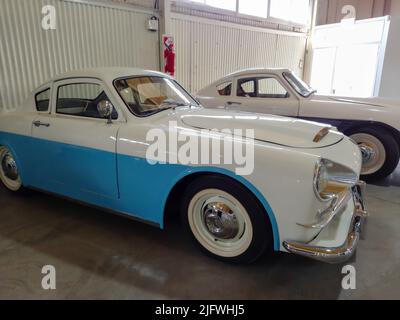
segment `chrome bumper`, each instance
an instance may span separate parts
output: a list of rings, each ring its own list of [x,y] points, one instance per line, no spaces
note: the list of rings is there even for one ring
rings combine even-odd
[[[313,246],[306,243],[293,241],[284,241],[283,244],[284,248],[289,252],[317,260],[330,263],[339,263],[348,260],[355,252],[365,220],[369,214],[365,211],[364,200],[365,182],[359,182],[352,190],[352,195],[354,202],[354,210],[351,225],[345,242],[339,247],[332,248]],[[308,227],[314,227],[313,225]]]

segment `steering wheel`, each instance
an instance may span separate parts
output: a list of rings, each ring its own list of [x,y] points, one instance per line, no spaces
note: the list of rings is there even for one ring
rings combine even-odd
[[[89,101],[86,101],[86,104],[82,112],[82,114],[85,114],[87,110],[89,105]]]

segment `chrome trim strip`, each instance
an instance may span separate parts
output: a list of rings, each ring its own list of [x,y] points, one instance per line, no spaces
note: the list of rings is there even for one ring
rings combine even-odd
[[[318,199],[319,200],[322,202],[327,202],[333,199],[331,198],[324,198],[322,197],[317,189],[317,185],[320,171],[323,164],[323,158],[319,158],[315,166],[314,170],[313,183],[313,187],[314,193]]]
[[[340,263],[349,259],[354,253],[357,247],[364,221],[368,215],[365,209],[363,198],[365,187],[365,182],[360,182],[353,188],[353,198],[355,205],[352,221],[346,241],[341,246],[332,248],[326,247],[313,246],[302,242],[292,241],[284,241],[283,244],[284,248],[289,252],[317,260],[329,263]]]
[[[327,159],[319,157],[314,169],[313,184],[313,189],[316,196],[321,202],[327,202],[333,200],[337,194],[333,194],[326,197],[322,197],[318,189],[318,182],[321,168],[325,168],[328,172],[329,178],[327,183],[333,183],[341,185],[345,188],[349,189],[356,185],[357,185],[359,177],[352,169],[348,167]]]
[[[355,104],[365,105],[374,107],[378,107],[382,108],[385,107],[379,104],[370,103],[361,101],[359,101],[351,99],[336,98],[330,97],[330,101],[331,100],[339,102],[343,102]]]

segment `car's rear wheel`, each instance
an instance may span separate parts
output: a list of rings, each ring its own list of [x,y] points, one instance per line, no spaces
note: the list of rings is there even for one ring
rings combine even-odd
[[[210,255],[224,261],[236,263],[250,263],[260,257],[268,248],[272,248],[272,233],[268,217],[264,209],[247,189],[235,181],[221,176],[208,176],[197,179],[188,186],[181,210],[184,225],[199,246]]]
[[[368,128],[363,128],[351,134],[350,137],[359,145],[362,155],[363,163],[361,173],[361,179],[370,182],[382,179],[390,175],[396,168],[399,162],[400,154],[399,147],[396,141],[392,135],[384,129]]]
[[[15,192],[23,190],[22,182],[14,156],[12,154],[8,148],[0,145],[0,179],[3,185],[9,190]]]

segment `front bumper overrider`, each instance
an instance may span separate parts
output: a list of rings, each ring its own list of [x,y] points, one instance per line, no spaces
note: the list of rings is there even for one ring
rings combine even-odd
[[[348,260],[355,252],[365,222],[368,215],[365,209],[364,200],[365,183],[360,181],[358,184],[351,189],[349,200],[353,199],[354,207],[351,219],[350,227],[346,239],[343,244],[337,247],[327,247],[315,245],[308,243],[293,241],[284,241],[283,244],[284,248],[289,252],[317,260],[330,263],[339,263]],[[340,201],[340,205],[336,204],[331,207],[331,211],[325,214],[324,222],[329,222],[322,226],[324,228],[338,215],[345,204],[344,201]],[[313,228],[318,224],[311,224],[303,227]]]

